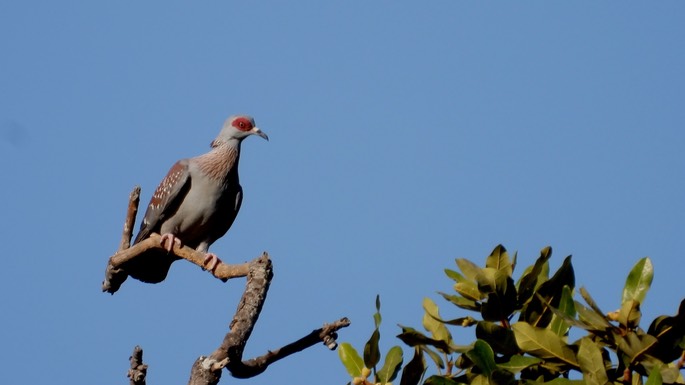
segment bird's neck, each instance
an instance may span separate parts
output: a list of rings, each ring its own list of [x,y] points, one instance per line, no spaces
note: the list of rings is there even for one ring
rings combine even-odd
[[[213,147],[211,151],[197,158],[199,166],[206,175],[213,180],[222,183],[238,180],[238,168],[240,153],[240,141],[236,140],[219,144]]]

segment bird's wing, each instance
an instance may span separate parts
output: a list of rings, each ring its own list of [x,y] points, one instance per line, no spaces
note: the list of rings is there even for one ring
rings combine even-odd
[[[151,199],[142,222],[140,230],[136,238],[134,243],[137,243],[147,238],[153,232],[159,232],[161,225],[168,216],[172,215],[177,209],[187,193],[190,185],[190,178],[187,158],[175,163],[161,182],[155,191]]]

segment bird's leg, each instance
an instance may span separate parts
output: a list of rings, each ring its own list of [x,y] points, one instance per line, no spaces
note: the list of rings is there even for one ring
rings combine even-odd
[[[203,265],[205,268],[213,273],[218,265],[223,262],[217,257],[217,255],[213,253],[206,253],[205,259],[203,263]]]
[[[181,248],[182,245],[181,240],[171,233],[166,233],[162,235],[160,239],[160,243],[164,249],[165,248],[169,253],[171,252],[174,245],[174,244]]]

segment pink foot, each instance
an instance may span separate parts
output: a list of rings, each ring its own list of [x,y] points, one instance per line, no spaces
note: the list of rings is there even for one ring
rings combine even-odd
[[[164,248],[170,253],[174,245],[181,247],[182,245],[181,240],[170,233],[166,233],[161,236],[160,241],[161,244],[163,248]]]
[[[206,256],[203,265],[205,268],[213,273],[218,265],[223,262],[213,253],[206,253]]]

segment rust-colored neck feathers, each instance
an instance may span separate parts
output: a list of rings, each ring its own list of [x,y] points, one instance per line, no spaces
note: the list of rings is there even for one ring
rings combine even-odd
[[[236,145],[229,142],[218,144],[209,152],[196,158],[199,168],[211,179],[221,183],[225,182],[232,179],[237,179],[238,175],[238,167],[240,151],[240,147],[239,143]]]

